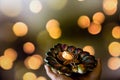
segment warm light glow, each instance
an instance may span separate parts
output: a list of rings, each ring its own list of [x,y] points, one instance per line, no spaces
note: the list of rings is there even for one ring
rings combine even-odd
[[[36,80],[37,78],[35,74],[31,72],[28,72],[23,75],[23,80]]]
[[[23,46],[24,53],[25,51],[27,54],[31,54],[35,51],[35,47],[33,43],[29,42],[26,42]]]
[[[59,10],[63,9],[66,5],[68,1],[69,0],[61,0],[63,1],[59,0],[45,0],[49,7],[55,10]]]
[[[31,11],[34,13],[39,13],[41,11],[42,7],[42,5],[40,1],[38,0],[33,0],[30,2],[30,6],[29,6]]]
[[[80,16],[78,20],[78,23],[79,27],[83,28],[83,29],[88,27],[89,25],[90,27],[90,20],[88,16],[82,15],[84,16]]]
[[[43,64],[43,58],[39,55],[34,55],[30,57],[27,57],[24,62],[25,66],[29,69],[35,70],[39,69],[42,64]]]
[[[102,24],[104,22],[105,18],[104,14],[101,12],[96,12],[93,16],[93,22],[98,22],[96,23]]]
[[[54,39],[56,39],[60,38],[62,33],[60,27],[60,25],[58,21],[54,19],[52,19],[48,21],[46,25],[46,29],[51,37]]]
[[[35,80],[47,80],[45,77],[41,76],[40,76]]]
[[[112,36],[116,39],[120,39],[120,26],[115,26],[112,31]]]
[[[73,58],[73,57],[69,52],[65,51],[62,53],[62,57],[67,60],[72,60]]]
[[[95,53],[95,51],[93,47],[89,45],[85,46],[83,49],[83,51],[86,51],[90,53],[90,55],[94,55]]]
[[[108,49],[109,53],[113,56],[120,56],[120,43],[118,42],[112,42],[111,44],[110,42]]]
[[[111,57],[108,61],[108,67],[112,70],[116,70],[120,68],[120,58],[116,57]]]
[[[4,56],[5,56],[9,58],[13,61],[15,61],[17,57],[17,53],[14,49],[10,48],[6,49],[4,52]]]
[[[22,4],[21,0],[0,0],[0,8],[4,15],[8,16],[9,17],[14,17],[18,16],[21,12],[22,8]]]
[[[5,70],[9,70],[13,67],[13,63],[11,59],[5,56],[1,56],[0,59],[0,64],[1,68]]]
[[[112,15],[115,14],[116,10],[117,12],[117,8],[118,0],[104,0],[103,3],[103,8],[104,12],[108,15]]]
[[[13,31],[16,36],[25,36],[27,34],[28,30],[28,29],[27,25],[22,22],[18,22],[14,24],[13,27]]]
[[[92,24],[88,27],[88,32],[93,35],[95,35],[101,32],[101,28],[102,29],[101,25],[93,22],[94,23],[90,23]]]

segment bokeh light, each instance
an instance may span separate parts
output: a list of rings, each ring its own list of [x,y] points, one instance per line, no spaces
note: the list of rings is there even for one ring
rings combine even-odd
[[[12,48],[7,48],[4,52],[4,56],[5,56],[10,59],[12,60],[10,61],[15,61],[17,58],[17,52]]]
[[[13,63],[11,59],[5,56],[1,56],[0,59],[0,64],[1,68],[5,70],[9,70],[13,67]]]
[[[18,16],[21,12],[22,8],[22,4],[21,0],[10,0],[12,1],[8,0],[0,0],[0,8],[2,13],[3,11],[3,14],[9,17],[14,17]]]
[[[93,16],[93,22],[98,22],[96,23],[102,24],[103,23],[105,19],[105,15],[101,12],[96,12]]]
[[[120,26],[115,26],[112,30],[112,36],[116,39],[120,39]]]
[[[52,19],[48,21],[46,25],[46,29],[48,32],[51,38],[56,39],[60,38],[62,34],[62,32],[60,28],[60,25],[58,21],[54,19]]]
[[[100,33],[102,29],[102,26],[99,24],[92,22],[88,28],[88,32],[93,35],[96,35]]]
[[[38,0],[31,0],[29,7],[30,7],[31,12],[35,13],[39,13],[42,9],[42,5],[40,1]]]
[[[111,57],[110,59],[109,57],[108,64],[109,69],[114,70],[116,70],[120,68],[120,58],[116,57]]]
[[[120,43],[118,42],[111,42],[108,47],[108,52],[109,50],[110,55],[115,56],[120,56]]]
[[[28,33],[28,27],[25,23],[21,22],[18,22],[14,24],[13,27],[13,31],[15,35],[19,37],[24,36]]]
[[[35,47],[33,43],[31,42],[26,42],[25,44],[24,42],[23,49],[26,54],[31,54],[35,51]]]
[[[83,50],[88,52],[92,55],[96,54],[95,53],[95,51],[93,47],[94,46],[87,45],[83,47]]]
[[[103,0],[103,11],[108,15],[112,15],[116,13],[117,9],[118,0]]]
[[[59,10],[63,9],[66,5],[68,1],[69,0],[61,0],[63,1],[59,0],[50,0],[52,1],[48,0],[45,0],[48,5],[51,9],[58,10]]]
[[[35,70],[39,69],[43,63],[43,58],[39,55],[35,54],[37,55],[30,56],[25,59],[24,63],[26,67],[26,68],[30,69]]]
[[[78,26],[84,29],[89,27],[87,26],[90,26],[90,20],[88,16],[84,15],[82,16],[80,16],[78,20]]]
[[[47,80],[44,76],[40,76],[35,80]]]
[[[37,76],[32,72],[26,72],[23,76],[23,80],[36,80],[37,78]]]

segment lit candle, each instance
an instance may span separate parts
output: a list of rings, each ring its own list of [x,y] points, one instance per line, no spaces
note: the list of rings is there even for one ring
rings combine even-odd
[[[72,60],[73,58],[73,57],[69,52],[65,51],[62,53],[62,57],[67,60]]]

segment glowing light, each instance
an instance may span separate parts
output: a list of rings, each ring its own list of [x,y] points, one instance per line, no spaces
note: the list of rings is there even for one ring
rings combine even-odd
[[[53,0],[49,1],[51,0],[46,0],[46,2],[50,8],[54,9],[55,10],[60,10],[64,8],[68,1],[69,0],[61,0],[63,1],[59,0]]]
[[[120,58],[116,57],[111,57],[108,61],[108,67],[112,70],[116,70],[120,68]]]
[[[25,36],[27,34],[28,30],[28,29],[27,25],[22,22],[18,22],[14,24],[13,27],[13,31],[15,35],[21,37],[21,36]]]
[[[53,39],[57,39],[61,37],[62,32],[61,31],[60,26],[58,21],[54,19],[52,19],[48,21],[46,25],[46,28],[49,34]]]
[[[78,22],[79,27],[84,28],[82,29],[87,28],[88,28],[89,25],[90,27],[90,20],[88,16],[82,15],[84,16],[81,16],[79,17]]]
[[[0,2],[0,6],[1,10],[6,16],[11,17],[15,17],[19,15],[22,9],[22,4],[21,0],[10,0],[12,1],[8,0],[1,0]]]
[[[88,52],[92,55],[96,54],[95,53],[95,51],[93,47],[89,45],[88,45],[84,47],[83,50]]]
[[[47,80],[44,76],[40,76],[35,80]]]
[[[23,75],[23,80],[36,80],[37,78],[35,74],[31,72],[28,72]]]
[[[11,61],[15,61],[17,57],[17,53],[14,49],[10,48],[6,49],[4,52],[4,56],[5,56],[11,59]]]
[[[23,46],[24,53],[25,51],[27,54],[31,54],[35,51],[35,47],[33,43],[29,42],[26,42]]]
[[[67,60],[72,60],[73,58],[73,57],[69,52],[65,51],[62,53],[62,57]]]
[[[34,13],[39,13],[42,9],[42,5],[40,1],[38,0],[33,0],[31,1],[29,6],[31,11]]]
[[[120,43],[118,42],[112,42],[111,44],[110,42],[108,49],[109,53],[113,56],[119,56],[120,54]]]
[[[43,58],[39,55],[34,55],[30,57],[27,57],[25,61],[24,62],[25,66],[29,69],[36,70],[40,68],[40,67],[43,63]]]
[[[115,26],[112,31],[112,36],[117,39],[120,39],[120,26]]]
[[[92,24],[88,27],[88,32],[93,35],[95,35],[101,32],[101,28],[102,29],[101,25],[93,22],[94,23],[90,23]]]
[[[117,12],[117,8],[118,0],[104,0],[103,3],[103,8],[104,12],[108,15],[112,15],[115,14],[116,10]]]
[[[5,70],[9,70],[13,67],[13,63],[11,59],[5,56],[1,56],[0,60],[0,64],[1,68]]]
[[[96,12],[93,16],[93,22],[98,22],[96,23],[102,24],[104,22],[105,18],[104,14],[101,12]]]

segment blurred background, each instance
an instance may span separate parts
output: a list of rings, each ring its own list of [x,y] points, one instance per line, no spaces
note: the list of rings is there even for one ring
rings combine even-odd
[[[44,67],[44,61],[45,53],[54,45],[58,43],[64,43],[69,45],[73,45],[73,46],[82,48],[84,51],[88,51],[91,55],[93,55],[97,58],[101,58],[102,62],[102,66],[103,68],[102,73],[101,80],[120,80],[120,25],[120,4],[119,0],[0,0],[0,80],[50,80],[48,76],[46,74]]]

